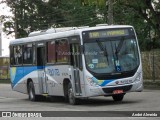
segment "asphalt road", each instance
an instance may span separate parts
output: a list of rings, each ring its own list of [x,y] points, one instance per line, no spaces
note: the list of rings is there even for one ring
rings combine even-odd
[[[56,98],[52,101],[48,100],[37,102],[32,102],[28,100],[28,95],[24,94],[14,91],[12,91],[10,84],[0,84],[0,111],[120,111],[147,111],[160,111],[160,90],[145,90],[142,92],[135,92],[126,94],[123,101],[121,102],[114,102],[111,97],[97,97],[91,98],[87,100],[81,100],[82,104],[80,105],[75,105],[77,106],[70,105],[64,101],[64,99],[60,97]],[[116,116],[116,112],[112,112],[114,113],[110,113],[116,118],[113,119],[119,120],[124,118],[121,117],[116,117]],[[137,117],[140,119],[146,119],[150,120],[151,118],[149,117]],[[126,118],[133,119],[137,119],[134,117],[128,117]],[[102,119],[106,120],[106,117],[100,117],[100,119]],[[91,119],[94,120],[95,118],[92,119],[92,117],[87,117],[87,119]],[[85,118],[83,118],[77,117],[78,118],[75,118],[80,120]],[[156,120],[160,119],[156,117],[152,118],[152,119],[158,119]],[[61,119],[57,117],[56,117],[57,120]],[[82,113],[77,113],[80,114]],[[83,112],[82,115],[83,117]],[[70,118],[65,118],[68,119]]]

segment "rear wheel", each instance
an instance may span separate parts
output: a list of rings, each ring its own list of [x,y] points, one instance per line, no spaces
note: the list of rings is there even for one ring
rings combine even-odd
[[[116,94],[118,95],[113,95],[112,97],[114,101],[122,101],[124,97],[124,94]]]
[[[75,105],[79,103],[79,100],[76,98],[75,98],[72,85],[70,84],[72,83],[68,83],[68,100],[71,105]]]

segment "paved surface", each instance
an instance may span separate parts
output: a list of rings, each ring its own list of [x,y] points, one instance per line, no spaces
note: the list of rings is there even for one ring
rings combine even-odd
[[[160,90],[144,90],[143,92],[139,92],[126,94],[123,101],[121,102],[114,102],[111,97],[97,97],[91,98],[87,100],[81,100],[82,104],[80,105],[73,106],[66,103],[64,101],[62,97],[57,98],[53,101],[48,100],[44,101],[36,102],[32,102],[28,100],[28,95],[27,95],[20,93],[11,90],[11,88],[10,84],[0,84],[0,111],[160,111]],[[141,117],[137,119],[147,119],[150,120],[151,118]],[[121,117],[122,118],[111,118],[117,120],[123,119],[121,120],[125,119]],[[83,117],[81,118],[76,118],[77,120],[79,119],[80,120],[84,119]],[[90,119],[94,120],[93,118],[89,117],[86,119]],[[56,117],[55,120],[57,119],[58,120],[63,118],[59,118]],[[107,119],[102,117],[100,119],[105,120]],[[128,119],[136,119],[132,117]],[[158,120],[158,118],[152,118],[152,119],[156,119]],[[70,119],[74,119],[73,117]],[[65,119],[69,119],[71,118],[67,118]],[[16,120],[18,120],[17,117]]]

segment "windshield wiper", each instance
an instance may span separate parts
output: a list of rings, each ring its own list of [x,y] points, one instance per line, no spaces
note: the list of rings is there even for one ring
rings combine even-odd
[[[116,48],[116,43],[115,46],[115,54],[118,61],[118,54],[120,51],[122,47],[124,42],[124,38],[122,36],[122,41],[121,39],[117,47]]]
[[[101,51],[105,52],[104,53],[104,56],[106,56],[108,64],[109,66],[108,54],[106,46],[104,47],[101,42],[97,39],[96,42],[97,42],[99,47],[100,47]]]

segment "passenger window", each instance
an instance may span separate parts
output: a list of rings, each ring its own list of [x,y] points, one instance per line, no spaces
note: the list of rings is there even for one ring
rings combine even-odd
[[[49,41],[51,42],[47,42],[47,63],[55,63],[56,60],[55,55],[55,41]]]
[[[23,64],[22,63],[22,46],[18,45],[20,46],[15,46],[14,49],[14,61],[15,65]]]
[[[14,47],[12,45],[10,48],[10,64],[13,65],[15,64],[14,53]]]
[[[32,50],[33,54],[33,64],[36,64],[36,53],[35,48],[36,50],[34,43],[32,49],[33,47],[33,52]]]
[[[33,62],[33,49],[32,44],[26,44],[28,45],[24,45],[23,48],[23,64],[32,64]]]
[[[68,63],[69,61],[70,54],[69,51],[69,45],[67,39],[64,39],[56,41],[56,48],[57,62],[62,63]]]

